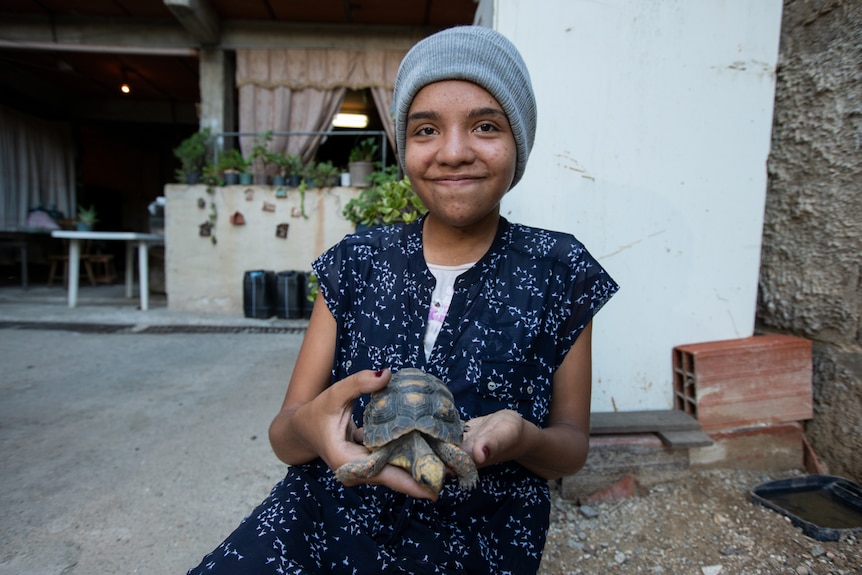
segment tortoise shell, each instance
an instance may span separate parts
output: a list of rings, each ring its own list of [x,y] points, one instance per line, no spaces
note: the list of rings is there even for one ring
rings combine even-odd
[[[463,435],[463,424],[456,409],[453,396],[448,387],[438,378],[415,368],[405,368],[393,374],[387,387],[373,394],[364,414],[364,442],[367,447],[372,448],[380,447],[412,431],[417,431],[450,444],[460,445]]]

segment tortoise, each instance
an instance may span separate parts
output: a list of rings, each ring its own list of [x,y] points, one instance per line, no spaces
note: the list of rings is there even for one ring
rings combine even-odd
[[[364,443],[372,452],[366,458],[344,464],[336,470],[336,477],[343,482],[375,476],[388,463],[401,467],[410,472],[416,481],[438,495],[443,485],[447,464],[458,476],[461,489],[472,489],[478,480],[477,469],[471,457],[459,447],[463,438],[464,424],[460,419],[451,391],[439,378],[415,368],[405,368],[395,373],[386,387],[372,394],[364,413]]]

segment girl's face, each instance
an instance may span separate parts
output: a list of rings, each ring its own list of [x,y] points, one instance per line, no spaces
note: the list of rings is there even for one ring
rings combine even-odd
[[[500,200],[509,188],[514,176],[516,160],[516,145],[508,120],[501,106],[489,92],[475,84],[465,81],[452,80],[433,83],[421,89],[415,97],[408,113],[406,130],[405,169],[414,189],[433,217],[450,226],[464,228],[484,224],[496,226]]]

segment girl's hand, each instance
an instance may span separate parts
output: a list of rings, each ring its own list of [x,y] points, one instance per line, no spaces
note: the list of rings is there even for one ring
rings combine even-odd
[[[312,449],[317,452],[333,471],[348,462],[364,459],[370,452],[361,442],[363,434],[361,428],[357,429],[352,419],[353,401],[363,394],[373,392],[385,387],[391,377],[391,371],[386,369],[375,372],[368,370],[356,373],[332,385],[322,392],[313,400],[298,410],[296,416],[303,422],[303,426],[310,426],[303,435],[308,438]],[[348,483],[353,486],[360,483],[379,484],[417,498],[436,499],[435,495],[416,482],[409,473],[399,467],[388,465],[378,474],[369,478]]]
[[[376,371],[368,370],[358,372],[333,384],[329,384],[337,332],[337,324],[320,293],[316,300],[303,343],[280,410],[270,425],[269,436],[274,453],[287,465],[301,465],[320,457],[333,470],[348,462],[362,459],[370,453],[361,443],[361,430],[356,429],[351,418],[354,400],[364,394],[380,390],[388,384],[392,373],[388,369]],[[431,493],[416,483],[407,472],[388,464],[381,473],[365,482],[380,484],[418,498],[433,498]]]
[[[529,433],[530,427],[535,428],[532,424],[524,420],[516,411],[506,409],[472,419],[466,423],[462,447],[473,459],[479,468],[519,458],[524,453],[525,435]]]
[[[515,461],[538,476],[551,480],[574,474],[582,468],[586,460],[589,448],[591,384],[591,338],[592,324],[588,323],[553,376],[552,398],[546,424],[541,429],[512,410],[503,410],[469,420],[462,447],[472,456],[478,468],[507,461]]]

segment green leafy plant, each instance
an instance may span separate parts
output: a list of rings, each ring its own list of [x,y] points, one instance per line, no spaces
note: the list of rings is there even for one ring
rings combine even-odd
[[[173,151],[174,156],[180,160],[181,167],[177,172],[177,180],[182,183],[186,181],[186,174],[198,174],[202,172],[205,165],[210,154],[212,143],[212,138],[210,128],[204,128],[203,130],[196,132],[181,142]]]
[[[304,174],[310,185],[314,185],[318,187],[325,187],[332,185],[333,179],[336,179],[342,171],[329,160],[324,162],[312,162],[306,165]]]
[[[306,212],[305,207],[306,192],[309,186],[307,180],[304,178],[302,178],[296,189],[299,194],[300,198],[300,213],[303,218],[307,220],[309,217]]]
[[[224,180],[222,177],[219,166],[214,164],[207,164],[203,167],[202,178],[202,182],[208,186],[208,192],[212,193],[212,186],[220,186],[224,185]]]
[[[348,162],[372,162],[377,151],[378,147],[375,137],[371,137],[359,142],[350,152]]]
[[[385,168],[378,168],[369,175],[368,179],[372,186],[377,186],[399,180],[399,167],[395,163]]]
[[[92,226],[99,221],[97,215],[95,208],[92,204],[89,208],[85,208],[79,205],[77,213],[78,217],[78,221],[89,226]]]
[[[393,166],[388,169],[376,172],[371,176],[372,186],[362,190],[358,196],[347,202],[342,213],[345,218],[355,224],[368,226],[389,225],[402,222],[409,223],[414,221],[427,212],[427,209],[413,190],[408,178],[397,179],[397,167]]]
[[[258,163],[260,166],[260,173],[265,173],[267,166],[272,165],[274,161],[275,154],[269,152],[268,146],[272,139],[272,131],[270,130],[257,136],[251,154],[252,161]]]
[[[314,186],[314,179],[316,175],[316,163],[313,159],[303,165],[300,175],[301,175],[303,183],[306,183],[307,186]]]
[[[272,153],[271,161],[278,167],[280,174],[284,176],[301,175],[303,170],[303,164],[301,159],[298,155],[278,153]]]
[[[319,282],[317,277],[315,273],[312,272],[307,275],[306,280],[306,300],[313,303],[316,299],[319,291]]]
[[[223,172],[245,173],[251,164],[251,160],[243,157],[239,149],[234,148],[225,151],[219,158],[218,164],[218,168]]]

